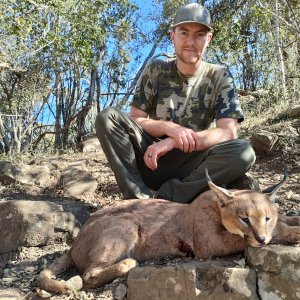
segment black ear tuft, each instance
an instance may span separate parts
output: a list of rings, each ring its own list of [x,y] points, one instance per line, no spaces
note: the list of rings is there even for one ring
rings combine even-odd
[[[285,166],[283,171],[284,173],[283,179],[279,182],[279,183],[267,188],[268,189],[263,190],[262,193],[267,194],[268,194],[271,200],[274,201],[275,199],[276,194],[279,189],[285,184],[288,179],[287,167]]]

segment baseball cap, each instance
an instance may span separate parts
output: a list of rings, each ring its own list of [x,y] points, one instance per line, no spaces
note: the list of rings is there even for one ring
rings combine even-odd
[[[210,14],[209,12],[205,7],[198,3],[191,3],[186,5],[179,8],[175,16],[172,24],[172,28],[176,27],[178,25],[186,23],[197,23],[201,24],[205,26],[211,31],[212,31]]]

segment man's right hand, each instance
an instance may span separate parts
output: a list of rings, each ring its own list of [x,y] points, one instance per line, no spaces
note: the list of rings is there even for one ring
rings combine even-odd
[[[193,130],[179,125],[174,123],[169,122],[166,126],[166,135],[173,138],[176,142],[176,147],[186,153],[195,151],[199,149],[200,147],[200,139],[196,132]]]
[[[201,144],[199,135],[193,130],[172,122],[171,121],[155,120],[148,118],[148,114],[141,110],[131,106],[130,117],[141,126],[142,126],[147,133],[154,137],[159,137],[167,136],[174,139],[176,143],[175,147],[182,151],[186,153],[196,151],[200,149]]]

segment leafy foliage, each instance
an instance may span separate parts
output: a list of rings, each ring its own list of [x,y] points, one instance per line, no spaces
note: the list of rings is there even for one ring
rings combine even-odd
[[[97,113],[106,106],[112,105],[127,110],[130,97],[140,73],[148,61],[159,53],[172,51],[168,32],[176,9],[188,1],[180,0],[153,0],[144,4],[148,9],[139,8],[128,0],[9,0],[0,2],[0,82],[0,151],[9,152],[17,152],[43,145],[47,148],[52,141],[56,148],[69,147],[78,143],[82,135],[93,130],[93,121]],[[287,106],[299,99],[299,69],[300,59],[299,26],[300,4],[295,0],[270,0],[264,1],[242,0],[204,0],[200,2],[208,7],[211,12],[214,30],[214,37],[206,55],[207,60],[226,66],[233,75],[238,88],[244,90],[268,90],[269,97],[264,97],[265,107],[284,98]]]

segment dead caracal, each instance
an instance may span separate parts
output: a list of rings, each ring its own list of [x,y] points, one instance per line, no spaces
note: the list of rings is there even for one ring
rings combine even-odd
[[[208,183],[211,190],[202,194],[190,204],[181,204],[159,199],[137,200],[125,200],[92,214],[82,228],[69,251],[47,268],[41,272],[37,279],[37,285],[46,290],[61,293],[69,293],[68,283],[52,279],[58,274],[65,270],[73,264],[79,269],[84,287],[95,288],[112,281],[117,277],[125,275],[137,265],[137,261],[162,258],[168,256],[182,256],[191,255],[203,259],[215,256],[225,256],[243,251],[248,244],[258,247],[271,242],[288,244],[300,242],[300,217],[278,216],[277,209],[273,202],[276,192],[284,183],[288,179],[286,174],[281,182],[263,192],[248,190],[227,190],[214,184],[207,174]]]

